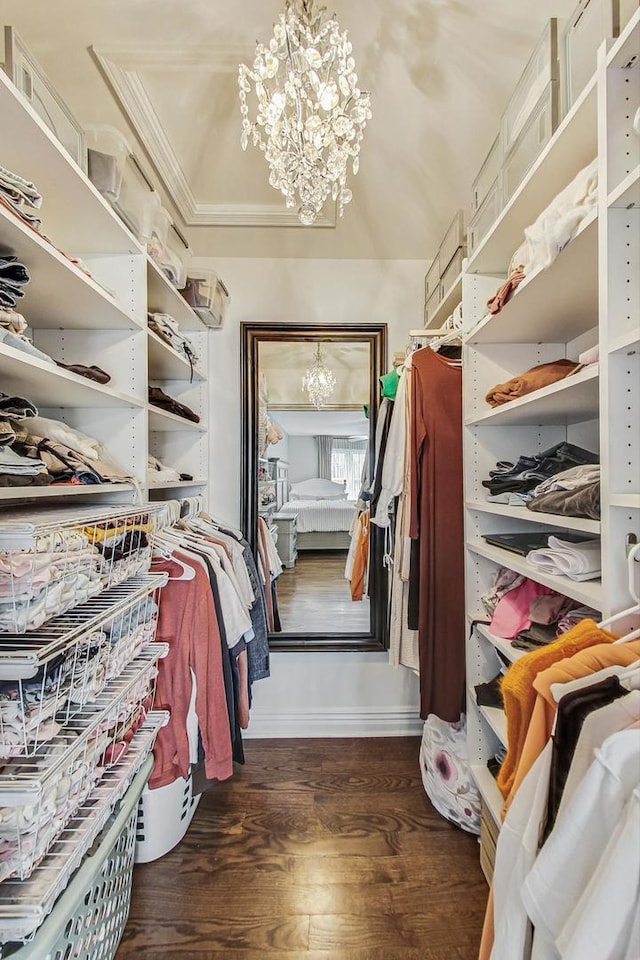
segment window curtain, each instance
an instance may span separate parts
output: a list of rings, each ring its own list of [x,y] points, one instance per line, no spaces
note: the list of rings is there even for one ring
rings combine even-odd
[[[367,451],[367,439],[361,439],[353,440],[345,438],[333,438],[331,465],[331,479],[335,482],[346,482],[347,499],[356,500],[361,490],[363,469]]]
[[[321,435],[316,437],[318,468],[318,478],[332,480],[332,450],[334,439],[332,436]]]

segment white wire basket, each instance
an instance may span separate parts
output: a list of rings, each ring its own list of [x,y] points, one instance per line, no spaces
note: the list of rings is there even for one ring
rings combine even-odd
[[[125,926],[129,911],[134,860],[136,816],[139,798],[153,767],[153,760],[146,750],[139,761],[136,774],[129,777],[130,786],[122,795],[121,807],[111,814],[96,840],[97,846],[86,857],[66,889],[53,905],[50,898],[56,893],[49,891],[48,899],[32,897],[29,916],[14,919],[7,927],[12,936],[30,929],[30,939],[22,945],[5,941],[0,948],[0,956],[23,960],[113,960]],[[38,921],[40,925],[33,936],[33,923]],[[0,918],[0,927],[6,925]]]
[[[143,508],[115,508],[74,512],[55,510],[12,512],[0,524],[0,633],[21,634],[38,629],[52,618],[78,606],[107,589],[148,570],[152,559],[148,536],[163,523],[166,512],[162,505],[149,504]]]
[[[152,705],[158,659],[169,651],[167,644],[151,644],[114,680],[109,682],[95,702],[85,707],[47,743],[41,745],[32,756],[10,760],[0,771],[0,881],[12,877],[27,879],[66,829],[67,825],[110,769],[126,757],[131,743]]]

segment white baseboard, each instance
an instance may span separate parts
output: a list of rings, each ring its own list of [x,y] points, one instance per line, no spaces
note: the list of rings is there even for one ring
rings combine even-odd
[[[404,707],[399,708],[377,709],[356,708],[349,710],[344,708],[275,713],[261,713],[257,710],[252,710],[249,729],[243,733],[243,737],[251,739],[284,738],[371,737],[421,736],[424,723],[416,710]]]

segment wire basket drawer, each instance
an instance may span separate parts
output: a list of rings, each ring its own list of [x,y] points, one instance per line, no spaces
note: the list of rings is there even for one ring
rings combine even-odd
[[[136,837],[136,825],[138,801],[153,767],[153,757],[148,757],[122,801],[122,807],[111,824],[107,824],[95,852],[87,857],[66,891],[60,898],[51,914],[40,928],[32,941],[13,952],[1,955],[17,960],[114,960],[129,913]]]

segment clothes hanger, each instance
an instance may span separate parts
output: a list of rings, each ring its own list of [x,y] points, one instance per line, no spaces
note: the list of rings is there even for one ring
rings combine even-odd
[[[187,564],[165,548],[169,545],[181,546],[180,541],[170,536],[168,531],[162,531],[162,533],[152,535],[152,543],[154,547],[154,555],[156,559],[162,558],[175,563],[182,569],[182,574],[177,577],[169,577],[169,581],[189,581],[194,579],[196,575],[195,569]],[[160,549],[164,542],[165,550]]]
[[[634,615],[640,615],[640,595],[636,594],[635,579],[635,572],[634,563],[640,559],[640,543],[635,543],[629,551],[627,558],[628,574],[628,587],[630,595],[636,601],[634,605],[602,621],[597,625],[600,627],[606,627],[618,621]],[[614,641],[614,644],[620,644],[625,643],[640,637],[640,628],[631,631]]]

